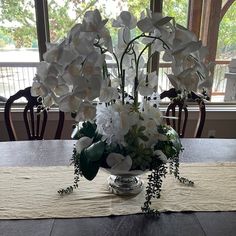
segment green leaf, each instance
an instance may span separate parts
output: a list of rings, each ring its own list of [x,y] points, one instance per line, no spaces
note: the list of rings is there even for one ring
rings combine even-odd
[[[79,132],[83,134],[85,134],[83,135],[91,138],[93,138],[94,137],[96,130],[97,127],[96,124],[92,123],[88,121],[83,123],[83,127],[81,128]]]
[[[97,162],[91,161],[88,159],[84,151],[85,150],[83,150],[80,155],[80,168],[83,175],[87,180],[93,180],[97,174],[100,166],[100,162],[98,160]]]
[[[103,154],[104,152],[105,146],[104,142],[100,141],[98,142],[93,144],[83,150],[80,155],[80,165],[81,171],[84,177],[89,180],[93,180],[97,174],[100,166],[100,162]]]
[[[170,140],[177,151],[178,152],[180,152],[182,145],[178,134],[171,126],[169,130],[168,128],[167,135],[170,135],[171,139],[170,137]]]
[[[105,146],[104,142],[100,141],[99,141],[95,143],[94,143],[87,148],[83,149],[84,153],[89,160],[89,161],[94,162],[95,160],[95,162],[100,160],[104,151]]]
[[[140,137],[139,138],[146,142],[147,141],[149,140],[148,137],[143,134],[142,134],[138,136]]]
[[[76,125],[72,133],[71,138],[76,139],[78,139],[84,136],[86,136],[90,138],[92,138],[96,135],[97,137],[96,133],[96,129],[97,127],[95,123],[92,123],[88,121],[82,124],[83,127],[79,129],[79,127],[80,126]]]

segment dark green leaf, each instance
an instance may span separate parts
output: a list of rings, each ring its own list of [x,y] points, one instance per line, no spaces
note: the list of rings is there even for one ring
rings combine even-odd
[[[147,141],[149,140],[148,137],[142,134],[138,137],[141,139],[146,142]]]
[[[90,161],[87,157],[84,151],[85,150],[83,150],[80,155],[80,168],[83,175],[86,179],[90,180],[90,181],[94,179],[98,172],[100,166],[100,162],[99,161],[95,162],[96,161]]]
[[[94,143],[87,148],[84,149],[84,154],[85,154],[87,159],[92,162],[95,162],[100,160],[104,151],[105,146],[104,142],[100,141],[99,141],[95,143]]]

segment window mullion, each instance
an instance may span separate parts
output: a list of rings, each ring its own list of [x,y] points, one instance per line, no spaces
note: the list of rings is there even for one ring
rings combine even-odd
[[[196,34],[196,35],[199,39],[200,35],[201,24],[202,12],[203,0],[189,0],[188,15],[188,29]]]
[[[43,59],[43,55],[46,51],[46,43],[51,41],[50,40],[49,29],[48,15],[47,0],[43,0],[41,1],[35,0],[35,5],[36,19],[36,23],[38,40],[39,56],[41,62]]]

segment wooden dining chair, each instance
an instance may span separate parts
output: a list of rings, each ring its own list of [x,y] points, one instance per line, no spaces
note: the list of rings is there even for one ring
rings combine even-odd
[[[166,123],[174,128],[178,133],[181,139],[185,136],[185,133],[188,120],[188,105],[187,105],[185,100],[178,97],[178,92],[173,88],[171,88],[171,89],[160,94],[160,98],[162,99],[167,97],[171,100],[167,107],[167,109],[165,113],[166,119]],[[204,127],[206,112],[204,98],[203,100],[200,96],[193,92],[191,92],[191,102],[193,102],[197,103],[199,111],[198,118],[196,126],[193,137],[196,138],[200,138]],[[177,117],[177,121],[176,119],[167,118],[170,116]]]
[[[12,106],[16,100],[24,97],[27,101],[24,107],[23,114],[23,119],[25,126],[27,134],[29,140],[43,140],[48,117],[48,111],[42,107],[42,103],[39,97],[33,97],[30,91],[32,87],[28,87],[23,90],[20,90],[15,94],[8,99],[5,105],[5,109],[4,114],[5,118],[5,122],[10,141],[14,141],[18,140],[13,122],[12,117]],[[57,125],[56,133],[55,134],[54,139],[60,139],[61,137],[63,127],[64,123],[64,112],[59,111],[59,117]]]

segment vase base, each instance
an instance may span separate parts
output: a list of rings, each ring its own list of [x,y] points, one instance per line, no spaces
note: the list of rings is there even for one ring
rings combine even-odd
[[[110,175],[108,178],[108,190],[112,193],[118,195],[136,195],[140,193],[142,191],[143,187],[143,182],[139,177],[133,176],[120,176]]]

